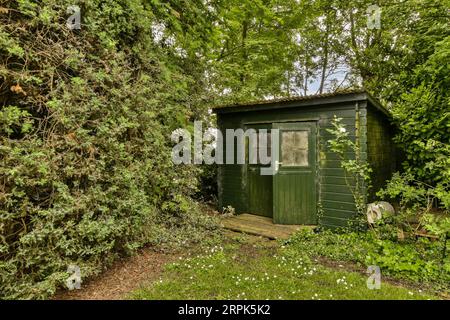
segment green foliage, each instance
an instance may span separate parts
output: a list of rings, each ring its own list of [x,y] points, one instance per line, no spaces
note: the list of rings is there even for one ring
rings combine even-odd
[[[371,29],[367,27],[367,8],[374,3],[368,0],[352,0],[348,1],[329,1],[327,6],[320,6],[320,1],[314,1],[313,8],[319,9],[325,20],[336,12],[337,19],[331,19],[332,23],[331,30],[340,29],[342,33],[331,33],[331,38],[336,45],[327,46],[329,50],[341,57],[350,65],[352,74],[360,77],[362,84],[388,107],[398,128],[395,140],[407,159],[403,164],[405,173],[412,174],[414,179],[433,188],[433,192],[440,192],[439,205],[443,205],[448,197],[450,174],[450,131],[449,120],[450,110],[449,89],[450,43],[449,14],[448,9],[450,2],[439,0],[380,1],[376,3],[381,9],[381,29]],[[308,11],[307,15],[314,15]]]
[[[417,87],[412,89],[411,92],[403,95],[401,100],[394,110],[394,116],[399,123],[400,132],[396,138],[397,142],[401,145],[408,160],[404,164],[406,171],[411,172],[417,179],[433,185],[444,184],[448,189],[448,184],[450,180],[450,128],[448,125],[450,113],[450,97],[447,92],[449,90],[442,88],[441,93],[437,89],[437,85],[433,83],[428,84],[422,83]],[[450,60],[441,62],[444,64],[450,64]]]
[[[423,228],[427,230],[433,235],[437,236],[444,242],[446,235],[450,235],[450,227],[449,223],[450,219],[450,193],[447,189],[440,185],[433,187],[415,179],[413,173],[406,173],[401,175],[396,173],[384,189],[380,190],[377,194],[380,198],[392,199],[399,202],[398,213],[392,217],[385,217],[390,219],[390,223],[403,230],[412,233]],[[433,210],[434,207],[438,207],[439,211]]]
[[[196,72],[187,58],[183,59],[176,52],[182,48],[183,31],[176,34],[177,43],[171,47],[165,47],[155,42],[151,27],[156,20],[151,7],[146,1],[90,1],[80,3],[82,18],[82,30],[70,30],[66,27],[67,9],[74,1],[47,0],[43,1],[22,0],[8,2],[8,14],[0,13],[0,170],[0,294],[2,298],[46,298],[66,282],[68,265],[73,264],[80,266],[83,278],[98,272],[120,254],[128,254],[145,245],[181,244],[205,238],[204,232],[215,229],[215,222],[203,215],[190,197],[197,189],[197,169],[189,166],[175,166],[171,160],[170,132],[185,124],[194,116],[200,117],[200,91],[191,78]],[[180,25],[192,23],[184,21]]]
[[[417,241],[406,241],[400,243],[388,237],[380,237],[372,232],[360,233],[347,232],[343,233],[335,233],[328,231],[320,233],[314,233],[308,230],[302,230],[293,236],[287,243],[289,247],[308,254],[312,257],[319,256],[324,256],[336,261],[348,261],[365,266],[378,265],[383,275],[395,278],[409,280],[414,282],[428,285],[435,289],[450,290],[450,257],[442,258],[443,242],[421,239]],[[450,246],[445,242],[446,247]]]
[[[199,195],[201,199],[209,201],[217,202],[218,193],[217,178],[217,165],[211,164],[213,165],[202,165],[202,172],[200,176],[199,187]]]
[[[147,243],[158,244],[205,238],[198,230],[213,228],[211,222],[199,213],[190,196],[199,193],[197,182],[199,169],[191,166],[173,166],[170,157],[169,135],[175,128],[187,126],[193,119],[207,119],[206,106],[223,102],[305,94],[310,92],[311,82],[321,79],[318,92],[341,87],[336,81],[325,82],[329,75],[343,67],[350,67],[344,79],[347,85],[355,85],[359,80],[390,108],[399,129],[396,139],[406,156],[404,167],[407,178],[395,178],[382,196],[401,197],[403,211],[412,217],[419,212],[426,229],[442,237],[448,229],[450,165],[449,86],[450,32],[448,26],[448,0],[379,1],[382,11],[382,30],[368,30],[366,11],[372,0],[327,1],[298,1],[260,0],[256,1],[118,0],[71,1],[67,0],[18,0],[5,2],[0,13],[0,283],[4,297],[45,298],[65,281],[67,264],[79,264],[84,276],[100,271],[98,267],[124,252],[130,252]],[[359,210],[363,212],[369,169],[358,158],[354,161],[341,158]],[[335,126],[332,132],[337,138],[331,145],[341,156],[344,149],[356,151],[357,144],[350,141],[341,127]],[[82,30],[70,30],[66,27],[67,7],[75,4],[81,6]],[[203,169],[201,194],[210,193],[214,171],[213,167]],[[445,211],[442,220],[428,216],[430,202]]]
[[[413,232],[423,228],[433,235],[438,236],[441,242],[445,244],[450,231],[450,128],[449,124],[450,104],[448,73],[450,62],[450,38],[448,34],[448,29],[442,29],[438,19],[434,23],[423,21],[420,27],[428,32],[421,34],[412,34],[410,40],[415,43],[414,50],[421,50],[420,60],[415,56],[413,71],[409,73],[405,71],[395,76],[395,82],[401,84],[397,88],[403,94],[394,99],[392,109],[393,117],[398,124],[399,130],[396,140],[406,156],[403,174],[396,174],[384,189],[379,192],[380,197],[398,200],[400,205],[399,213],[394,219],[396,225],[403,230]]]
[[[442,186],[433,187],[415,179],[413,174],[409,173],[400,174],[396,172],[393,177],[389,182],[386,187],[378,192],[378,196],[399,200],[400,211],[406,210],[407,208],[414,207],[419,210],[422,209],[431,209],[432,206],[437,203],[440,208],[444,211],[450,211],[450,193]]]
[[[241,1],[231,0],[223,3],[216,8],[218,18],[213,29],[213,43],[209,54],[208,75],[211,91],[218,95],[221,103],[237,102],[274,97],[309,94],[312,89],[321,93],[327,90],[339,88],[341,84],[331,81],[325,82],[343,63],[339,35],[343,32],[340,23],[344,23],[342,15],[334,8],[334,2],[322,0],[315,1],[275,0],[249,0]],[[320,81],[320,89],[314,88],[313,83]]]
[[[21,110],[20,108],[13,106],[5,106],[0,111],[0,121],[1,127],[0,131],[1,133],[9,136],[14,134],[18,135],[23,134],[29,132],[32,127],[33,122],[31,118],[29,113],[25,110]]]
[[[422,198],[417,200],[421,207],[428,205],[423,202],[424,192],[439,200],[438,206],[447,206],[450,177],[450,129],[449,122],[450,108],[449,83],[450,47],[450,32],[448,26],[449,17],[448,9],[450,2],[438,0],[411,0],[404,3],[381,4],[382,10],[382,29],[374,33],[371,40],[358,46],[358,51],[369,55],[372,65],[360,68],[366,87],[384,101],[391,111],[398,128],[396,140],[406,159],[403,165],[405,173],[404,183],[397,178],[390,184],[388,193],[400,194],[413,205],[412,197]],[[393,189],[405,187],[402,191]],[[397,40],[392,43],[393,35]]]

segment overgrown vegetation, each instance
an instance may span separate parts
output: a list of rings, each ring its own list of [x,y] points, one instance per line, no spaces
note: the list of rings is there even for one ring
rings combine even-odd
[[[397,213],[384,211],[379,221],[368,221],[367,190],[365,186],[370,186],[370,167],[364,162],[360,161],[360,150],[357,142],[350,139],[345,127],[338,117],[332,121],[333,129],[328,130],[334,137],[329,141],[330,149],[340,157],[341,165],[345,173],[346,183],[353,195],[357,210],[356,229],[354,223],[341,230],[343,234],[326,231],[317,234],[307,231],[301,231],[289,240],[289,245],[300,252],[306,252],[313,256],[324,256],[339,261],[349,261],[366,266],[377,266],[388,276],[427,284],[437,290],[450,290],[450,258],[448,254],[448,240],[450,229],[448,192],[442,185],[432,186],[416,180],[410,171],[402,174],[396,173],[385,189],[380,190],[377,194],[381,199],[399,200]],[[355,155],[355,160],[347,159],[344,155],[349,152]]]
[[[192,257],[187,257],[176,263],[168,265],[161,279],[132,293],[130,298],[155,300],[168,299],[214,299],[251,300],[279,299],[292,300],[305,299],[314,300],[373,299],[432,299],[437,298],[419,289],[409,289],[392,285],[383,280],[379,290],[370,290],[367,286],[367,276],[358,273],[332,269],[315,262],[309,252],[316,246],[309,243],[310,249],[304,251],[298,250],[298,246],[280,248],[279,244],[269,244],[263,240],[248,240],[244,236],[227,243],[224,247],[219,246],[213,247],[207,250],[202,254]]]
[[[450,274],[450,258],[442,256],[443,248],[443,243],[425,238],[421,238],[416,241],[408,240],[397,242],[397,234],[376,234],[372,232],[360,233],[345,232],[341,233],[326,231],[319,233],[315,233],[308,230],[302,230],[294,236],[287,242],[287,246],[299,252],[306,253],[313,258],[323,256],[335,261],[348,261],[367,268],[372,265],[380,267],[383,276],[388,276],[394,278],[408,280],[419,285],[425,285],[434,290],[449,292]]]
[[[343,259],[368,264],[378,264],[388,274],[443,285],[448,282],[449,263],[448,258],[448,239],[450,235],[450,208],[449,204],[450,188],[450,164],[449,159],[450,133],[448,123],[450,111],[449,89],[450,42],[448,6],[450,1],[417,0],[403,2],[379,3],[382,10],[381,21],[382,27],[365,33],[352,32],[351,65],[359,72],[365,87],[375,94],[390,110],[398,130],[395,140],[406,158],[400,172],[396,174],[383,190],[375,190],[380,200],[386,200],[398,204],[396,214],[386,215],[366,234],[300,236],[299,246],[303,248],[302,241],[313,242],[318,254],[329,255],[338,254]],[[337,143],[346,136],[335,125],[335,153],[344,143]],[[359,166],[352,166],[354,177],[364,177],[367,170]],[[349,162],[343,161],[344,169],[348,171]],[[352,28],[362,22],[355,18]],[[339,253],[339,245],[349,251]],[[358,7],[354,1],[348,1],[348,5]],[[417,235],[427,235],[425,239]]]
[[[405,36],[400,41],[405,47],[399,48],[392,60],[400,63],[398,72],[380,72],[378,76],[386,76],[385,82],[382,88],[372,83],[371,87],[380,89],[380,97],[386,101],[391,108],[392,113],[399,130],[396,140],[406,157],[402,173],[397,173],[385,188],[377,194],[384,199],[400,202],[399,214],[394,218],[398,227],[403,231],[411,233],[411,229],[419,230],[423,229],[438,237],[441,242],[446,243],[450,233],[450,128],[449,124],[450,106],[449,83],[450,47],[450,34],[448,26],[449,17],[448,12],[442,9],[439,4],[432,1],[424,1],[424,9],[416,9],[420,19],[412,19],[399,25]],[[443,1],[442,4],[450,5],[449,1]],[[407,54],[400,57],[401,52]]]
[[[197,169],[189,166],[174,166],[171,160],[170,134],[173,129],[184,126],[192,116],[201,117],[198,107],[200,99],[199,80],[194,81],[195,71],[187,58],[181,59],[173,47],[157,44],[151,31],[152,24],[165,15],[154,16],[164,5],[139,1],[87,1],[80,3],[82,18],[81,30],[69,30],[66,25],[67,9],[74,1],[41,0],[1,1],[6,8],[0,11],[0,231],[0,298],[46,298],[66,282],[68,264],[80,266],[83,278],[99,271],[119,254],[129,253],[146,244],[159,245],[171,242],[179,244],[204,239],[204,232],[215,229],[215,223],[200,212],[190,197],[196,190]],[[172,28],[178,30],[200,17],[195,8],[183,8],[187,18]],[[176,42],[189,41],[180,30]]]
[[[398,214],[386,217],[384,222],[388,221],[399,230],[408,234],[416,234],[421,231],[426,231],[431,235],[437,237],[441,242],[446,242],[450,235],[450,203],[449,192],[440,185],[433,186],[417,181],[411,173],[405,173],[401,175],[396,173],[385,189],[379,191],[378,196],[391,199],[397,199],[399,202]]]
[[[400,212],[395,217],[386,217],[376,229],[378,241],[395,241],[379,234],[404,232],[409,246],[416,230],[423,228],[439,238],[436,242],[424,240],[431,251],[447,242],[449,233],[450,129],[449,67],[450,55],[449,0],[377,1],[382,10],[380,30],[367,27],[367,8],[374,3],[370,0],[255,1],[119,0],[0,0],[0,285],[2,298],[45,298],[64,282],[68,264],[80,265],[84,277],[97,272],[118,255],[132,252],[146,244],[182,243],[204,239],[204,233],[215,229],[213,221],[200,213],[192,199],[215,193],[212,167],[200,170],[194,166],[173,166],[170,157],[170,132],[179,127],[191,127],[192,120],[209,120],[207,109],[214,104],[332,91],[347,87],[364,86],[390,109],[399,131],[396,140],[406,157],[402,170],[378,196],[400,203]],[[74,4],[81,8],[81,30],[67,28],[68,8]],[[367,169],[348,162],[347,168],[365,179]],[[362,195],[356,191],[358,210],[363,212]],[[436,279],[434,270],[428,278]]]

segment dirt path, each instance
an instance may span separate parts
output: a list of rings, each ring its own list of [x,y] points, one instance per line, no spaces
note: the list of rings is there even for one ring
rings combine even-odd
[[[128,293],[139,287],[140,284],[149,281],[154,281],[159,278],[165,264],[175,260],[181,255],[174,253],[164,253],[156,252],[149,248],[142,250],[134,256],[114,263],[110,268],[100,275],[89,280],[82,284],[81,290],[65,291],[60,291],[53,298],[57,300],[114,300],[125,299]]]
[[[182,253],[170,253],[156,252],[150,248],[146,248],[131,257],[120,260],[116,262],[104,272],[97,276],[90,279],[83,283],[80,290],[61,290],[52,298],[56,300],[117,300],[126,299],[128,294],[142,285],[151,282],[158,280],[163,270],[164,265],[168,263],[173,262],[183,255]],[[246,248],[248,256],[256,255],[258,252],[254,245],[258,243],[272,244],[276,247],[276,242],[271,240],[255,236],[246,236],[248,244],[242,248]],[[240,233],[224,230],[225,239],[228,237],[242,236]],[[194,247],[185,251],[184,253],[195,253],[197,248]]]

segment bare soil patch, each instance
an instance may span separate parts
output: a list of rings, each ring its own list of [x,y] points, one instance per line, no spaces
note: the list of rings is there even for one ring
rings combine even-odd
[[[55,295],[53,299],[58,300],[116,300],[125,299],[128,293],[138,288],[141,283],[150,281],[154,281],[158,279],[162,271],[165,264],[173,261],[182,255],[179,253],[171,253],[157,252],[150,248],[145,248],[133,256],[116,262],[107,270],[101,274],[83,283],[81,289],[72,291],[62,290]]]

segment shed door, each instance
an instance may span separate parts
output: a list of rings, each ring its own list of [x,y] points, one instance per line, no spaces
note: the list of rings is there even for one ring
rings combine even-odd
[[[272,218],[273,203],[272,184],[272,176],[265,175],[261,175],[261,167],[268,167],[271,165],[262,165],[259,160],[256,164],[248,164],[247,168],[248,198],[248,212],[253,214]],[[246,129],[255,129],[258,134],[258,143],[254,152],[259,156],[260,134],[260,130],[263,129],[267,130],[268,136],[266,142],[269,148],[266,155],[270,156],[271,153],[270,148],[270,133],[271,124],[254,124],[256,125],[246,126]]]
[[[317,224],[316,185],[316,124],[312,122],[300,122],[298,123],[277,123],[273,124],[273,129],[279,129],[279,163],[277,166],[277,171],[273,178],[273,215],[274,223],[285,224]]]

